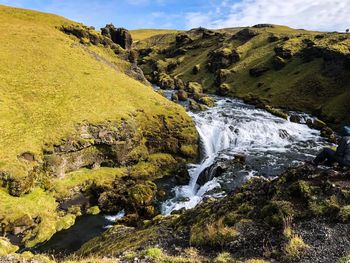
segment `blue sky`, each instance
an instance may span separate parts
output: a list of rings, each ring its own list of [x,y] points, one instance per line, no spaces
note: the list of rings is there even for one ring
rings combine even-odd
[[[38,10],[58,14],[79,22],[99,28],[110,22],[116,25],[131,29],[144,28],[167,28],[188,29],[200,26],[211,28],[217,28],[253,25],[259,23],[269,23],[282,24],[297,28],[301,28],[325,31],[343,31],[350,26],[350,19],[349,12],[350,0],[221,0],[209,0],[205,1],[195,0],[104,0],[0,0],[2,4]]]

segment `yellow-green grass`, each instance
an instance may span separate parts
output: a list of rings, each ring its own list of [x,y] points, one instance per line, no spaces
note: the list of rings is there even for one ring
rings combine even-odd
[[[112,184],[115,179],[119,177],[127,175],[127,168],[123,167],[119,168],[113,168],[103,167],[98,169],[81,169],[77,171],[72,172],[66,175],[65,179],[53,179],[51,183],[53,187],[52,191],[54,196],[59,199],[71,196],[71,191],[76,187],[84,187],[84,185],[90,185],[92,181],[99,185],[108,185]]]
[[[130,31],[133,39],[134,40],[138,41],[146,39],[156,35],[162,35],[166,34],[177,33],[181,32],[181,30],[169,29],[135,29],[137,30],[132,30]]]
[[[33,152],[39,160],[42,156],[42,148],[45,142],[51,144],[74,133],[74,125],[81,122],[98,123],[108,120],[119,120],[123,118],[130,118],[130,114],[138,110],[144,110],[145,115],[154,115],[158,114],[169,115],[179,112],[184,116],[184,112],[177,106],[169,102],[146,86],[127,76],[122,72],[126,62],[120,60],[107,50],[101,47],[83,47],[73,38],[69,37],[57,29],[63,24],[74,23],[61,17],[30,11],[0,6],[0,40],[2,44],[0,52],[1,69],[0,74],[0,170],[19,176],[25,174],[28,167],[27,163],[19,161],[17,156],[24,152]],[[90,52],[94,52],[110,61],[113,65],[97,58]],[[120,67],[120,72],[115,68]]]
[[[169,58],[162,50],[180,49],[174,42],[176,34],[170,34],[162,38],[153,37],[140,42],[136,47],[141,48],[151,47],[153,52],[143,60],[151,62],[141,66],[147,74],[152,75],[154,70],[151,66],[154,61],[162,61],[162,65],[165,70],[168,64],[178,61],[177,67],[172,71],[167,73],[172,77],[178,77],[185,81],[196,81],[202,84],[206,91],[216,92],[218,85],[215,81],[216,73],[208,71],[206,65],[210,62],[209,53],[214,50],[223,48],[226,50],[237,51],[240,57],[239,61],[226,68],[227,76],[223,82],[231,89],[230,95],[245,97],[251,94],[263,99],[267,103],[277,107],[288,107],[299,111],[316,112],[322,108],[322,117],[335,127],[341,123],[349,119],[349,109],[347,101],[350,97],[350,78],[345,69],[340,69],[340,77],[337,73],[327,72],[323,58],[314,58],[308,63],[298,56],[295,56],[299,51],[306,48],[305,40],[318,46],[322,49],[332,51],[344,57],[349,55],[350,39],[348,35],[336,33],[324,33],[299,29],[294,29],[284,26],[274,25],[273,27],[255,28],[249,29],[260,34],[252,38],[248,38],[244,41],[230,38],[243,28],[234,28],[218,30],[226,33],[221,42],[215,36],[203,38],[199,31],[191,31],[185,32],[195,41],[179,46],[187,50],[184,54]],[[272,60],[275,55],[275,48],[280,45],[290,50],[293,56],[292,60],[286,59],[287,64],[282,70],[275,70],[272,66]],[[250,76],[249,70],[256,67],[265,67],[272,68],[259,77]],[[192,70],[197,65],[201,66],[198,74],[193,74]],[[268,38],[272,35],[278,37],[277,41],[271,43]]]
[[[58,204],[54,198],[43,190],[39,188],[35,188],[31,193],[23,197],[11,197],[4,188],[0,188],[0,198],[1,202],[0,211],[0,216],[2,219],[2,223],[12,223],[24,217],[28,217],[33,220],[37,217],[41,222],[31,231],[35,232],[35,238],[31,239],[32,235],[25,236],[24,239],[26,245],[30,247],[36,244],[44,241],[51,237],[56,232],[69,227],[75,222],[75,215],[65,215],[57,213],[57,208]]]
[[[181,135],[184,142],[196,137],[194,124],[183,108],[169,101],[152,90],[152,88],[137,81],[126,75],[125,71],[130,69],[130,63],[117,57],[111,49],[102,46],[82,45],[77,38],[65,34],[59,29],[64,25],[71,25],[76,23],[58,16],[20,9],[0,6],[0,98],[0,174],[3,172],[19,180],[30,173],[36,166],[43,167],[43,150],[61,143],[65,139],[74,137],[77,133],[76,126],[81,123],[96,124],[121,123],[122,118],[134,125],[138,133],[158,134],[161,127],[158,116],[163,116],[169,130],[181,127],[183,131]],[[40,223],[34,223],[34,230],[27,231],[24,240],[27,246],[32,246],[49,238],[56,232],[73,224],[76,215],[66,214],[58,209],[58,200],[69,197],[75,193],[74,189],[81,188],[94,182],[102,184],[110,184],[113,180],[126,174],[126,168],[102,168],[96,170],[82,169],[69,173],[62,179],[52,178],[44,171],[40,172],[40,180],[31,192],[20,197],[10,196],[6,188],[0,188],[0,221],[7,227],[11,227],[11,223],[27,215],[31,218],[40,218]],[[157,162],[166,163],[175,159],[159,154],[149,157],[155,167]],[[35,156],[35,162],[23,160],[19,155],[28,151]],[[145,150],[145,154],[139,156],[148,156],[148,151],[143,147],[138,147]],[[149,176],[145,175],[146,180],[153,180]]]

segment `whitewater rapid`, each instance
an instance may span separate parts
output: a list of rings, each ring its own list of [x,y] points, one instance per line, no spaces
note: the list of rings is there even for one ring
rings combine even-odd
[[[182,186],[176,186],[173,190],[173,197],[165,201],[161,206],[162,214],[169,214],[176,210],[193,208],[207,196],[219,197],[225,195],[222,189],[224,184],[229,184],[230,181],[238,180],[242,183],[254,175],[259,175],[269,177],[275,176],[286,167],[298,163],[315,155],[318,150],[325,145],[325,140],[320,137],[320,132],[309,128],[307,125],[294,123],[275,116],[265,111],[246,104],[239,100],[216,97],[216,106],[203,112],[195,113],[189,112],[195,123],[199,134],[202,160],[197,164],[189,164],[188,171],[191,179],[188,185]],[[246,156],[246,165],[223,176],[213,178],[200,187],[198,183],[199,175],[218,161],[234,159],[237,154]],[[308,118],[313,118],[305,114],[301,114],[304,124]]]

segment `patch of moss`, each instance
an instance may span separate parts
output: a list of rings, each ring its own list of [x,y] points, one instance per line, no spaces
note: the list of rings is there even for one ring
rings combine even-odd
[[[20,247],[11,244],[6,238],[0,237],[0,257],[2,256],[6,256],[10,254],[15,253],[19,248]]]
[[[215,245],[221,246],[228,242],[234,240],[239,234],[236,228],[226,226],[224,222],[223,217],[215,222],[203,225],[201,224],[192,226],[191,229],[190,239],[190,243],[195,245],[202,246],[208,245],[217,246]]]
[[[307,244],[305,244],[301,237],[295,235],[288,241],[284,248],[286,258],[292,260],[290,259],[295,259],[309,247]]]

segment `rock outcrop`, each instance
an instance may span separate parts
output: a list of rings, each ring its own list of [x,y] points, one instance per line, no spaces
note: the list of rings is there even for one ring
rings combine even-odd
[[[109,38],[116,44],[120,45],[123,49],[130,50],[133,42],[132,39],[132,37],[130,33],[127,29],[123,28],[114,28],[116,27],[112,24],[108,24],[103,28],[101,28],[101,32],[103,36],[105,36]]]

